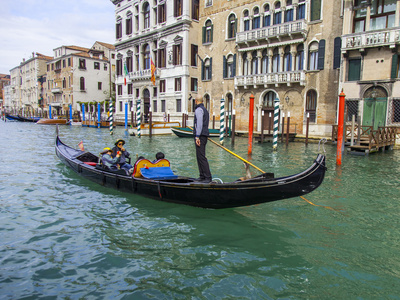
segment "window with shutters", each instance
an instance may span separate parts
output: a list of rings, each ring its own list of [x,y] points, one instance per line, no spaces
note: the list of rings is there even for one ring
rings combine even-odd
[[[198,90],[198,79],[196,78],[191,78],[191,91],[193,92],[197,92]]]
[[[255,7],[253,11],[253,25],[252,29],[256,29],[260,28],[260,17],[259,8],[257,7]]]
[[[297,13],[297,17],[296,15],[297,20],[304,19],[305,19],[305,10],[306,12],[305,0],[299,0],[298,2]]]
[[[280,61],[279,48],[277,47],[273,50],[272,65],[272,71],[273,73],[277,73],[280,72]]]
[[[284,71],[287,71],[285,72],[291,71],[292,65],[292,56],[290,52],[290,46],[286,46],[284,50]]]
[[[173,65],[181,65],[182,63],[182,45],[180,44],[176,45],[173,45]]]
[[[273,22],[274,25],[283,23],[282,22],[282,17],[281,4],[279,1],[275,3],[275,9],[274,13]]]
[[[164,48],[160,48],[162,49],[158,49],[158,67],[161,68],[165,68],[166,66],[166,49]]]
[[[122,18],[120,17],[117,18],[116,27],[116,39],[118,39],[122,37]]]
[[[126,23],[125,21],[126,27],[126,35],[128,35],[132,34],[132,12],[128,11],[127,16]]]
[[[199,0],[192,0],[192,19],[197,20],[199,20]]]
[[[235,38],[236,34],[236,18],[234,14],[231,14],[228,19],[228,39],[231,38]]]
[[[258,62],[257,51],[253,51],[252,53],[251,70],[251,74],[253,74],[254,75],[258,73]]]
[[[392,79],[399,78],[400,76],[399,60],[399,56],[396,52],[392,57],[391,75],[391,77]]]
[[[202,64],[202,79],[203,81],[207,81],[212,79],[212,58],[206,58]]]
[[[243,14],[243,30],[245,31],[249,31],[250,29],[250,24],[249,11],[247,10],[245,10]]]
[[[303,45],[302,43],[297,46],[296,60],[295,67],[296,65],[296,70],[304,70],[304,43]]]
[[[198,50],[198,46],[193,44],[191,44],[191,66],[197,67],[197,60]]]
[[[178,17],[182,15],[182,8],[183,0],[174,0],[174,17]]]
[[[306,117],[308,113],[309,114],[310,122],[316,122],[316,116],[317,98],[317,92],[314,90],[310,90],[307,92],[306,99]]]
[[[224,78],[234,78],[235,76],[236,70],[235,72],[236,60],[236,54],[234,55],[231,54],[226,57],[224,55],[224,63],[225,61],[224,68]]]
[[[323,0],[311,0],[311,16],[310,20],[312,21],[316,21],[321,19],[321,1]]]
[[[122,59],[117,59],[116,62],[116,75],[118,76],[122,75]]]
[[[264,12],[263,23],[263,27],[267,27],[271,25],[270,22],[271,18],[270,13],[270,8],[269,4],[265,4],[264,7]]]
[[[294,10],[292,4],[292,0],[287,0],[286,3],[285,17],[284,20],[286,22],[290,22],[294,20],[293,18]]]
[[[163,3],[158,5],[158,23],[161,23],[159,24],[166,22],[166,4],[165,2]]]
[[[265,74],[269,73],[269,63],[268,50],[266,49],[264,49],[262,53],[262,59],[261,63],[262,63],[261,67],[261,71],[264,75]]]
[[[317,70],[318,64],[318,42],[313,42],[309,45],[308,60],[308,70]]]
[[[150,28],[150,6],[148,2],[145,2],[143,6],[143,15],[144,21],[143,26],[144,24],[144,29]]]
[[[349,59],[348,62],[348,81],[355,81],[360,80],[361,76],[361,58],[356,58],[352,59]]]
[[[212,20],[207,20],[204,27],[203,28],[203,36],[202,41],[203,39],[203,44],[207,44],[212,43],[213,39],[213,25],[211,21]]]
[[[132,56],[128,56],[126,59],[126,63],[127,69],[128,72],[132,72],[133,70],[133,61]]]

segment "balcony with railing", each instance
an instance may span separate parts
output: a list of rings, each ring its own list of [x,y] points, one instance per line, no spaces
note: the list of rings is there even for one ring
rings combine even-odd
[[[151,78],[151,69],[146,69],[146,70],[130,72],[129,75],[129,80],[135,81],[142,80],[150,80]],[[156,78],[159,77],[158,70],[157,68],[155,71],[155,76]]]
[[[284,36],[288,36],[293,39],[295,36],[300,35],[304,37],[307,31],[307,25],[305,20],[298,20],[296,21],[288,22],[271,26],[261,28],[248,31],[239,32],[236,36],[236,43],[240,44],[241,43],[257,42],[261,40],[268,40],[274,38],[279,39]]]
[[[265,74],[257,74],[241,76],[236,76],[234,81],[235,83],[235,87],[242,87],[246,88],[250,86],[256,87],[260,85],[264,86],[271,85],[276,85],[283,84],[290,85],[298,82],[301,86],[305,84],[305,70],[300,70],[298,71],[292,71],[275,73]]]
[[[393,48],[400,43],[400,27],[394,28],[381,30],[377,30],[365,32],[354,33],[345,35],[342,36],[342,51],[360,49],[368,48],[372,47],[389,46]]]
[[[51,91],[53,94],[61,94],[62,92],[62,88],[56,87],[58,88],[52,88]]]

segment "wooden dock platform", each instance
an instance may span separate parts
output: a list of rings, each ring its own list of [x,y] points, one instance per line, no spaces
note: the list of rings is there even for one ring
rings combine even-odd
[[[372,126],[360,126],[360,129],[355,125],[355,132],[351,133],[351,125],[346,125],[345,145],[347,150],[350,154],[363,155],[367,155],[374,152],[389,150],[392,150],[395,145],[397,131],[397,127],[379,127],[375,131]],[[337,142],[337,125],[333,125],[332,140]]]

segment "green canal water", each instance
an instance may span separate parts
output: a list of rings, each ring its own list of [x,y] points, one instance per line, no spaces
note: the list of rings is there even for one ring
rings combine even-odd
[[[299,197],[250,207],[219,210],[210,210],[156,201],[102,187],[80,177],[61,163],[54,152],[55,126],[0,121],[0,299],[400,299],[400,151],[372,154],[366,157],[345,155],[341,169],[335,166],[335,145],[326,145],[328,170],[323,184],[306,198],[318,206],[311,205]],[[173,136],[142,138],[126,136],[123,128],[118,128],[112,138],[106,129],[98,129],[64,126],[60,130],[60,137],[68,145],[76,146],[82,140],[87,150],[97,153],[105,146],[111,146],[116,138],[125,138],[128,151],[134,156],[138,154],[152,159],[158,151],[164,152],[177,174],[198,177],[193,141]],[[251,162],[265,171],[284,176],[302,171],[312,163],[318,152],[318,144],[291,143],[288,147],[279,143],[278,152],[273,152],[271,143],[260,144],[254,143]],[[207,152],[213,176],[227,182],[245,175],[243,163],[209,142]],[[227,139],[226,146],[247,159],[247,140],[238,138],[233,148]]]

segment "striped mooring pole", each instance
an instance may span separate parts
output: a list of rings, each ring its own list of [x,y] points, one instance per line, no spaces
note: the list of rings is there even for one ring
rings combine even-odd
[[[220,144],[223,145],[224,139],[225,128],[224,126],[225,122],[225,118],[224,107],[225,100],[223,98],[221,99],[220,110]]]
[[[109,127],[110,135],[113,135],[113,105],[112,100],[110,97],[109,110]]]
[[[278,136],[279,118],[279,100],[277,97],[274,101],[274,118],[273,137],[273,150],[275,151],[277,150]]]
[[[141,136],[141,132],[140,130],[141,124],[141,101],[139,98],[137,101],[137,111],[136,115],[137,125],[137,135],[140,139]]]

